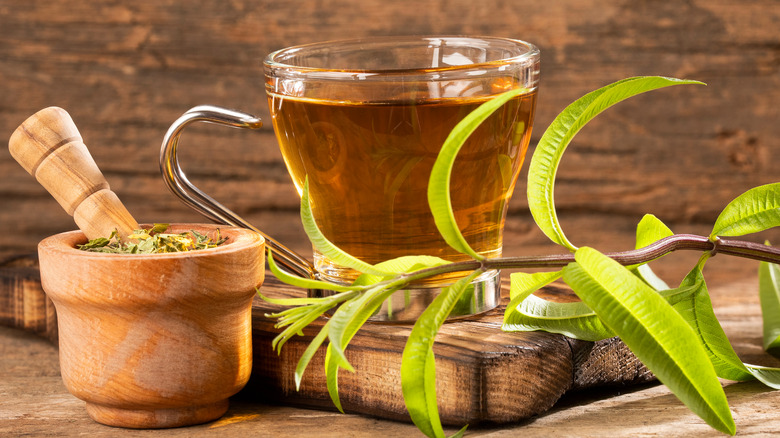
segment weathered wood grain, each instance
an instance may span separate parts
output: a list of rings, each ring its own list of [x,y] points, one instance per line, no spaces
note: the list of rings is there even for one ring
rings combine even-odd
[[[505,333],[500,330],[503,309],[471,321],[462,321],[445,324],[438,335],[434,350],[436,355],[437,381],[440,415],[445,424],[456,426],[460,424],[511,424],[548,411],[567,392],[590,388],[619,387],[627,388],[656,379],[617,338],[594,343],[576,341],[547,333]],[[401,354],[411,326],[369,326],[363,328],[347,350],[347,356],[357,373],[341,372],[339,376],[340,399],[345,411],[401,421],[409,421],[401,392],[400,377]],[[255,364],[249,386],[244,391],[247,397],[261,401],[330,410],[334,409],[326,389],[325,375],[321,372],[325,355],[321,350],[313,359],[298,392],[292,378],[298,358],[316,333],[312,331],[286,345],[278,359],[271,350],[270,322],[255,317],[255,353],[263,359]]]
[[[777,148],[780,89],[780,4],[771,0],[654,2],[650,1],[563,0],[558,2],[508,1],[433,1],[327,0],[305,3],[238,0],[227,2],[213,0],[137,2],[107,1],[0,1],[0,132],[7,136],[29,115],[46,106],[59,105],[71,113],[100,168],[130,211],[140,222],[194,222],[201,219],[168,193],[158,173],[157,158],[162,137],[170,123],[192,106],[207,103],[242,109],[269,119],[262,84],[261,58],[273,50],[290,45],[337,38],[397,34],[486,34],[526,39],[541,46],[542,77],[533,145],[557,112],[588,91],[624,77],[655,74],[702,80],[709,85],[677,87],[639,96],[610,109],[579,134],[564,158],[555,198],[564,221],[598,213],[634,224],[647,211],[672,224],[710,224],[727,201],[750,187],[777,180],[780,162],[773,159]],[[245,132],[218,127],[195,127],[182,137],[183,165],[196,183],[282,241],[302,235],[295,221],[275,220],[277,213],[293,218],[298,204],[269,124],[260,132]],[[40,238],[75,227],[50,197],[4,152],[0,152],[0,230],[0,251],[8,253],[32,252]],[[526,240],[534,238],[521,183],[509,210]]]
[[[662,385],[641,385],[635,388],[609,388],[602,390],[575,391],[568,394],[549,412],[521,422],[499,425],[470,425],[468,433],[477,436],[506,437],[595,436],[626,437],[713,436],[714,431],[686,407]],[[99,437],[138,436],[140,432],[107,427],[89,420],[82,402],[68,393],[61,381],[56,348],[39,337],[19,330],[0,327],[0,370],[4,371],[0,384],[0,399],[4,402],[0,411],[0,436],[94,436]],[[330,437],[359,436],[407,437],[419,435],[414,426],[405,422],[390,421],[364,416],[254,402],[243,393],[231,401],[231,407],[224,419],[204,425],[153,432],[158,437],[206,436],[237,437],[256,436],[315,436]],[[761,331],[756,280],[752,280],[711,287],[716,314],[740,357],[750,363],[778,367],[778,361],[761,352]],[[757,382],[723,382],[736,423],[738,436],[773,436],[780,427],[780,421],[775,414],[780,407],[780,392],[771,390]],[[455,433],[458,428],[447,428],[447,435]]]
[[[56,343],[58,336],[58,331],[55,308],[52,303],[43,292],[41,286],[40,272],[38,268],[37,257],[24,256],[0,258],[0,321],[0,325],[7,327],[17,327],[44,337]]]

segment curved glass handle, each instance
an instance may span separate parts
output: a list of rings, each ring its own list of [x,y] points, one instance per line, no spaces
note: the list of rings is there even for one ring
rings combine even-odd
[[[303,277],[313,278],[315,272],[312,264],[303,257],[279,243],[203,192],[192,184],[187,178],[180,166],[177,157],[178,140],[184,128],[192,122],[206,122],[240,128],[259,129],[262,125],[260,118],[237,111],[214,106],[202,105],[193,108],[186,112],[171,125],[164,138],[160,154],[160,167],[163,178],[169,189],[187,205],[208,218],[227,225],[236,226],[250,229],[259,233],[265,238],[267,247],[273,252],[275,261],[289,270]]]

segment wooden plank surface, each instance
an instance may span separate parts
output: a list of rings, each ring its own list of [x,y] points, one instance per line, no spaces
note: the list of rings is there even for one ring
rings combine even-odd
[[[508,290],[504,289],[504,303],[494,310],[474,317],[448,322],[439,330],[435,347],[440,416],[445,424],[513,423],[547,411],[567,392],[602,386],[629,386],[654,380],[653,376],[617,338],[594,343],[576,341],[560,335],[539,332],[523,333],[508,333],[501,331],[504,309],[508,301]],[[401,390],[400,369],[402,352],[411,329],[409,325],[367,324],[355,336],[347,350],[347,356],[357,373],[342,371],[339,375],[339,392],[345,411],[398,420],[408,420]],[[297,392],[292,378],[298,359],[325,321],[316,321],[304,335],[288,341],[279,357],[271,350],[271,341],[278,331],[265,315],[281,309],[256,299],[253,309],[253,342],[256,360],[248,392],[264,395],[261,400],[311,407],[332,409],[323,371],[324,350],[315,355]],[[264,294],[287,297],[297,293],[271,279],[264,287]],[[569,294],[567,290],[550,286],[546,291],[548,297]]]
[[[469,427],[473,436],[507,437],[520,435],[531,437],[565,436],[658,437],[681,436],[714,436],[715,432],[689,411],[664,386],[653,384],[635,387],[571,392],[549,411],[532,419],[499,426],[487,424]],[[0,436],[88,436],[104,437],[148,435],[150,431],[132,431],[102,426],[87,418],[83,402],[68,394],[60,379],[56,348],[45,338],[21,330],[0,327],[0,369],[3,377],[0,381]],[[419,434],[411,424],[363,416],[307,409],[251,401],[252,393],[242,393],[231,401],[231,408],[222,420],[199,426],[150,432],[159,437],[202,436],[238,437],[243,436],[296,436],[351,437],[366,436],[409,437]],[[751,363],[778,366],[778,361],[761,353],[761,329],[755,278],[711,288],[717,316],[741,358]],[[772,436],[780,427],[780,420],[775,414],[780,408],[780,393],[756,383],[736,383],[723,381],[737,426],[738,436]]]
[[[198,222],[202,220],[166,191],[156,164],[160,143],[170,123],[192,106],[207,103],[242,109],[269,119],[262,87],[260,60],[270,51],[295,44],[347,37],[412,34],[486,34],[526,39],[541,46],[542,80],[532,147],[557,112],[574,99],[595,88],[628,76],[657,74],[703,80],[708,87],[680,87],[638,96],[606,112],[579,134],[567,152],[558,179],[556,199],[563,226],[575,244],[620,251],[633,246],[633,229],[643,213],[655,213],[676,231],[707,235],[718,212],[734,196],[753,186],[776,181],[780,165],[775,159],[780,117],[780,3],[770,0],[669,2],[585,0],[550,2],[486,0],[437,2],[361,0],[327,0],[305,3],[238,0],[227,2],[213,0],[137,2],[74,0],[0,1],[0,133],[9,133],[31,113],[54,104],[69,110],[97,162],[130,211],[142,222]],[[298,198],[287,175],[269,123],[258,133],[203,126],[190,129],[182,139],[182,164],[194,182],[270,234],[303,254],[311,252],[298,222]],[[119,431],[88,422],[79,401],[69,396],[59,382],[55,350],[48,342],[22,331],[0,329],[0,434],[115,436]],[[631,391],[570,394],[545,416],[499,429],[478,429],[492,436],[608,435],[627,436],[712,435],[712,431],[686,410],[662,386]],[[401,423],[238,401],[224,422],[191,429],[167,431],[163,435],[220,434],[229,436],[266,431],[275,436],[323,433],[327,423],[335,436],[363,435],[410,436],[416,429]],[[33,253],[42,237],[75,228],[71,219],[5,151],[0,156],[0,258]],[[751,285],[721,286],[755,273],[755,263],[714,258],[705,272],[711,285],[721,285],[716,307],[740,353],[760,359],[760,329]],[[780,406],[776,393],[752,384],[727,386],[741,434],[770,434],[779,428],[773,414]],[[534,226],[526,210],[523,184],[519,184],[507,218],[504,252],[509,255],[557,252]],[[45,301],[34,298],[13,310],[14,323],[51,336],[54,318]],[[696,254],[663,258],[655,269],[673,284],[695,263]],[[32,308],[51,316],[30,319]],[[777,233],[754,237],[778,242]]]

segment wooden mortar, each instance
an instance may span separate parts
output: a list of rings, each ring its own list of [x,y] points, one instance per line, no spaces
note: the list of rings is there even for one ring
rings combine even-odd
[[[197,424],[220,418],[228,409],[228,399],[246,384],[252,367],[251,334],[251,306],[253,297],[264,278],[264,239],[258,234],[249,230],[211,225],[174,225],[168,230],[175,232],[194,230],[206,234],[218,228],[227,241],[217,248],[165,254],[112,254],[87,252],[74,248],[88,240],[80,230],[51,236],[39,243],[39,255],[42,286],[55,305],[59,328],[59,354],[63,382],[73,395],[85,401],[87,412],[96,421],[108,425],[135,428],[161,428]]]

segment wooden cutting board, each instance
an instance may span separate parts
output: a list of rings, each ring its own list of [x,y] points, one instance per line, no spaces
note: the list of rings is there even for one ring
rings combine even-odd
[[[505,333],[500,330],[508,290],[504,289],[504,305],[490,312],[471,318],[446,323],[437,336],[434,351],[436,356],[437,390],[442,421],[448,425],[516,422],[547,411],[567,392],[602,386],[631,385],[654,380],[653,376],[633,355],[622,342],[615,338],[593,343],[574,340],[561,335],[540,332],[522,333]],[[411,325],[367,324],[353,339],[345,353],[357,372],[340,371],[339,391],[345,411],[408,422],[400,385],[401,356]],[[271,348],[271,341],[279,331],[274,328],[274,321],[264,315],[281,309],[256,298],[253,305],[253,329],[254,363],[251,381],[238,396],[265,403],[286,404],[323,409],[333,409],[326,387],[323,365],[325,352],[321,349],[311,362],[305,374],[299,392],[295,389],[294,372],[298,359],[323,322],[317,321],[304,331],[304,335],[290,339],[279,356]],[[41,335],[57,342],[56,311],[41,289],[35,256],[21,256],[0,261],[0,325],[18,327]],[[301,296],[305,291],[282,284],[269,275],[263,288],[268,296]],[[555,299],[571,300],[571,293],[564,288],[548,287],[542,293]]]

